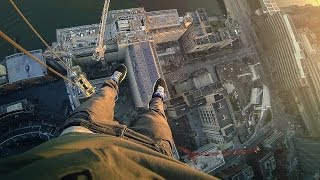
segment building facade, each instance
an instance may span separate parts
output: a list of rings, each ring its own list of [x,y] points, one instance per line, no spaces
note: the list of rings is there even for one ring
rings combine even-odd
[[[240,28],[235,21],[230,18],[226,19],[223,26],[219,27],[218,29],[214,29],[212,25],[212,21],[210,19],[207,15],[205,9],[199,9],[196,11],[187,13],[185,17],[186,21],[191,23],[187,30],[181,38],[180,40],[183,47],[186,53],[191,53],[203,51],[208,50],[214,47],[221,48],[226,46],[230,44],[238,38],[240,32]],[[221,19],[217,21],[225,21]]]
[[[189,25],[182,17],[180,19],[177,9],[172,9],[168,10],[164,10],[147,12],[146,15],[146,25],[147,33],[151,35],[153,40],[155,44],[162,43],[172,41],[176,41],[184,34],[187,29]]]
[[[279,7],[286,7],[294,5],[303,6],[304,6],[308,4],[315,5],[313,6],[318,6],[320,5],[318,1],[316,0],[276,0],[277,3]]]
[[[217,173],[217,177],[222,178],[220,179],[231,180],[250,180],[254,178],[254,174],[253,169],[252,167],[246,164],[238,164],[240,165],[236,165],[222,171],[218,174]]]
[[[305,56],[299,43],[296,31],[290,17],[286,14],[280,11],[272,15],[268,14],[261,15],[259,21],[258,28],[257,32],[260,37],[263,46],[261,52],[263,52],[264,57],[264,63],[271,67],[272,74],[273,78],[277,81],[279,86],[284,90],[291,90],[297,88],[302,87],[307,85],[306,72],[305,68],[306,66],[304,56]]]
[[[299,29],[298,34],[301,46],[303,48],[305,55],[306,70],[307,82],[308,82],[307,86],[303,87],[293,90],[293,93],[300,112],[307,128],[311,136],[319,136],[320,134],[320,74],[320,63],[318,62],[320,58],[320,49],[317,47],[316,42],[312,41],[313,33],[306,29]]]
[[[263,13],[269,13],[271,15],[275,14],[275,13],[280,11],[280,9],[276,1],[277,0],[260,0],[260,5],[261,3]]]
[[[222,166],[225,164],[224,158],[221,151],[213,144],[208,144],[206,145],[201,147],[195,151],[190,155],[183,157],[183,159],[187,164],[193,168],[206,173],[209,173]]]
[[[47,70],[47,68],[30,58],[26,55],[22,53],[18,53],[6,57],[4,67],[2,64],[2,69],[5,67],[5,70],[2,70],[2,74],[0,77],[0,91],[13,90],[19,88],[23,85],[28,85],[35,84],[48,81],[55,79],[53,73]],[[46,64],[46,61],[42,54],[42,50],[35,50],[29,52]]]
[[[143,42],[141,43],[136,43],[128,46],[127,53],[125,60],[125,64],[127,65],[131,91],[133,96],[134,103],[136,108],[144,107],[148,107],[153,91],[153,86],[158,78],[162,77],[162,73],[159,65],[157,59],[157,57],[151,43],[149,42]]]
[[[185,81],[176,84],[176,92],[180,93],[173,99],[167,102],[167,112],[169,117],[176,119],[185,116],[189,124],[191,133],[194,137],[194,143],[196,147],[200,147],[206,144],[210,143],[220,147],[221,151],[232,147],[233,143],[233,139],[236,135],[236,131],[235,131],[233,110],[229,102],[226,91],[220,83],[214,81],[209,72],[203,72],[201,73],[195,73],[194,77],[189,78]]]

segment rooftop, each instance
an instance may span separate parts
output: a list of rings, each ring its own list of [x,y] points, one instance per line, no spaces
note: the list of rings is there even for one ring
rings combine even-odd
[[[29,79],[41,77],[45,76],[47,73],[47,68],[43,66],[27,56],[22,53],[18,53],[10,56],[5,57],[8,77],[9,83],[13,83]],[[42,55],[42,50],[36,50],[34,51],[30,51],[30,53],[41,60],[45,63],[47,63]]]
[[[179,26],[181,25],[178,12],[177,9],[171,9],[169,10],[164,10],[147,12],[146,14],[147,16],[147,21],[148,25],[151,30],[156,29],[171,27],[175,26]]]
[[[320,137],[298,137],[294,139],[295,148],[297,153],[297,155],[298,161],[302,170],[304,174],[304,175],[308,175],[312,176],[319,172],[320,166]]]
[[[63,80],[56,81],[44,84],[34,85],[34,86],[18,90],[14,92],[4,95],[0,95],[0,106],[12,103],[13,102],[19,101],[23,99],[26,99],[33,102],[38,105],[38,110],[43,113],[48,114],[52,114],[53,116],[57,116],[56,120],[65,120],[66,116],[60,112],[67,112],[66,109],[70,104],[65,84]]]
[[[220,178],[225,179],[229,179],[229,178],[242,180],[243,179],[252,179],[254,177],[254,173],[252,167],[246,164],[238,164],[240,165],[232,166],[229,168],[224,170],[216,176],[218,176]]]
[[[189,166],[190,166],[200,171],[202,171],[206,173],[209,173],[221,166],[225,164],[225,162],[221,151],[218,150],[217,146],[216,146],[213,144],[210,144],[203,146],[197,150],[192,153],[197,153],[199,154],[192,158],[192,160],[188,160],[188,158],[185,158],[185,160]]]
[[[233,118],[232,120],[230,109],[227,103],[227,100],[225,99],[223,99],[217,102],[213,103],[213,107],[215,111],[215,114],[217,118],[220,128],[222,128],[231,124],[233,124]]]
[[[153,90],[153,86],[156,81],[160,76],[160,72],[155,58],[153,50],[150,43],[148,42],[141,42],[143,43],[139,43],[133,44],[128,46],[129,55],[129,59],[125,62],[130,63],[129,67],[132,67],[133,75],[131,76],[135,76],[131,79],[136,82],[130,82],[136,84],[138,89],[136,90],[139,91],[133,94],[139,94],[142,102],[143,106],[148,106],[148,103],[152,95]],[[131,72],[130,70],[129,73]]]
[[[203,126],[200,119],[200,115],[199,115],[198,111],[194,111],[191,113],[187,114],[188,120],[188,122],[192,131],[193,131],[195,136],[194,135],[194,140],[197,147],[201,147],[203,145],[207,144],[208,139],[206,135],[203,131]]]

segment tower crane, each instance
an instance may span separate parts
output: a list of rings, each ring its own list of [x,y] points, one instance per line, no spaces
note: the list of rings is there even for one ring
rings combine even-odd
[[[109,9],[110,1],[111,0],[105,0],[105,1],[102,13],[100,26],[100,30],[98,36],[98,41],[97,46],[92,58],[97,61],[102,61],[103,65],[105,62],[104,56],[106,49],[105,41],[106,23]]]

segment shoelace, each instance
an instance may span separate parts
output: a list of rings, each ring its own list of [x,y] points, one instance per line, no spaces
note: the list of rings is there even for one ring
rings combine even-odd
[[[164,87],[160,86],[158,86],[156,91],[155,94],[160,95],[162,97],[164,97],[164,92],[165,94],[164,90],[165,91]]]
[[[122,73],[118,71],[115,71],[112,76],[111,79],[112,79],[118,82],[119,83],[121,75],[122,75]]]

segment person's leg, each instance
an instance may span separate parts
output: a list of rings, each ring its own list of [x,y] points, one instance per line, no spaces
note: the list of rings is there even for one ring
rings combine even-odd
[[[155,140],[162,139],[172,142],[172,135],[171,130],[168,124],[167,119],[165,115],[163,103],[161,98],[157,97],[152,99],[150,102],[150,106],[149,110],[145,113],[139,116],[137,120],[135,121],[130,129],[131,129],[139,133],[147,136]]]
[[[100,92],[92,97],[75,110],[73,114],[68,119],[75,119],[79,118],[86,119],[100,125],[118,123],[114,119],[114,115],[115,101],[117,97],[118,93],[118,86],[125,77],[126,75],[126,68],[124,65],[120,65],[115,71],[111,77],[103,84]]]
[[[82,106],[78,107],[70,117],[70,119],[80,118],[84,118],[89,120],[97,124],[102,125],[107,124],[114,123],[114,110],[116,97],[118,93],[118,86],[116,82],[110,79],[108,79],[103,85],[100,92],[92,97],[81,105]]]
[[[131,129],[139,133],[147,136],[151,138],[156,141],[160,140],[164,140],[165,141],[170,142],[170,149],[173,142],[172,133],[167,121],[167,118],[164,111],[164,102],[163,104],[164,90],[165,88],[160,87],[162,93],[158,94],[157,93],[157,85],[159,80],[158,80],[155,86],[155,91],[151,100],[149,104],[149,108],[146,113],[143,114],[139,116],[137,120],[134,122],[130,128]],[[164,83],[164,79],[161,79],[162,83]],[[169,144],[165,143],[165,147]],[[161,85],[164,86],[166,85]]]

